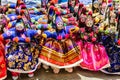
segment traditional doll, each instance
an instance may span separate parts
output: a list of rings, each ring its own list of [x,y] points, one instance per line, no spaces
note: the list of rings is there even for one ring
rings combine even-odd
[[[75,1],[76,0],[68,0],[68,8],[69,8],[71,13],[74,13]]]
[[[80,66],[84,69],[92,70],[93,71],[97,71],[102,69],[100,68],[106,68],[104,67],[109,66],[109,60],[104,47],[100,44],[97,42],[97,36],[95,30],[97,30],[93,28],[93,23],[92,12],[90,11],[87,16],[86,20],[85,21],[86,26],[83,27],[85,28],[81,28],[78,36],[81,36],[77,38],[79,39],[76,39],[76,43],[79,45],[80,53],[82,54],[83,62],[80,63]]]
[[[47,65],[50,66],[51,66],[51,69],[52,67],[54,73],[59,73],[60,69],[62,68],[69,72],[73,72],[73,67],[77,66],[81,61],[82,61],[81,56],[79,53],[79,50],[77,46],[72,39],[71,37],[70,39],[70,34],[74,32],[78,31],[78,27],[72,26],[73,25],[69,26],[63,26],[63,22],[61,16],[57,14],[56,13],[55,24],[55,29],[53,29],[46,31],[42,34],[44,38],[47,38],[45,43],[43,47],[42,48],[41,53],[39,59],[42,63]]]
[[[51,24],[53,22],[55,11],[54,10],[54,6],[53,5],[49,7],[48,12],[48,24]]]
[[[47,6],[48,0],[41,0],[41,7],[47,9]]]
[[[118,26],[114,26],[118,28],[117,29],[115,32],[114,30],[108,32],[110,33],[104,34],[102,35],[102,39],[101,39],[103,43],[106,48],[106,50],[108,54],[110,62],[110,64],[111,66],[102,70],[101,71],[107,74],[119,74],[120,72],[120,55],[119,54],[120,50],[119,43],[120,45],[119,34],[120,34],[119,31],[120,18],[119,14],[120,15],[119,13],[118,16],[118,23],[117,21],[118,25],[117,23]]]
[[[85,22],[87,17],[86,14],[86,7],[82,7],[82,8],[83,9],[79,10],[78,17],[78,21],[79,27],[85,27]]]
[[[100,10],[101,8],[100,13],[100,14],[105,15],[105,12],[107,8],[107,4],[108,3],[105,2],[101,3],[101,5]]]
[[[6,66],[5,57],[4,58],[5,54],[5,50],[3,49],[5,49],[4,45],[5,43],[4,42],[0,40],[0,69],[1,71],[0,76],[0,80],[2,80],[6,78],[7,76],[7,70]],[[4,22],[2,20],[1,22],[2,18],[2,15],[0,15],[0,36],[4,31],[3,28],[4,30],[4,24],[3,26]]]
[[[4,15],[0,14],[0,34],[1,34],[5,31],[5,27],[7,23],[6,24],[6,19]]]
[[[97,0],[95,0],[93,4],[93,16],[97,16],[98,15],[100,10],[99,9],[99,4]]]
[[[39,62],[37,58],[32,56],[35,56],[31,54],[34,54],[32,53],[30,47],[31,49],[31,45],[32,46],[36,47],[36,44],[31,42],[30,44],[30,42],[34,36],[39,34],[41,32],[39,31],[34,30],[26,29],[23,27],[25,26],[22,19],[18,19],[16,23],[15,28],[13,28],[9,30],[1,35],[0,36],[0,40],[5,40],[10,39],[10,42],[6,45],[5,54],[7,64],[7,68],[11,73],[12,71],[12,78],[16,80],[17,78],[18,80],[18,75],[21,73],[29,73],[28,76],[31,77],[34,75],[33,73],[36,69],[39,64]],[[33,66],[32,61],[33,59],[36,63],[34,67],[31,66]],[[39,49],[38,50],[39,52]]]
[[[74,11],[74,16],[77,17],[78,11],[82,4],[83,3],[79,3],[79,0],[75,0],[75,4]]]

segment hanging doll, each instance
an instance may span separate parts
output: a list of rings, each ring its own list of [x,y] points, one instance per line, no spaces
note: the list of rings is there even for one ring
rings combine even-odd
[[[78,11],[81,6],[82,5],[84,5],[78,1],[80,0],[75,0],[75,4],[74,11],[74,16],[77,17]]]
[[[95,0],[93,3],[93,16],[95,16],[99,15],[99,4],[97,0]]]
[[[41,0],[41,7],[47,9],[47,6],[48,0]]]
[[[92,12],[90,11],[87,16],[86,20],[85,21],[86,26],[83,27],[85,28],[80,28],[80,31],[78,35],[76,36],[80,36],[79,38],[77,37],[79,39],[76,39],[76,42],[79,46],[80,51],[81,51],[80,53],[82,54],[83,62],[80,63],[80,67],[82,67],[84,69],[93,70],[91,71],[96,71],[101,70],[101,69],[106,67],[109,66],[109,60],[104,47],[100,44],[97,42],[97,36],[94,28],[93,27],[93,23]]]
[[[6,66],[5,57],[4,58],[5,53],[4,48],[5,50],[4,44],[5,43],[0,40],[0,69],[1,71],[0,76],[0,80],[2,80],[6,78],[7,76],[7,70]],[[2,15],[0,15],[0,34],[1,34],[5,31],[3,30],[4,28],[4,22],[2,20]]]
[[[68,0],[68,8],[70,9],[70,13],[74,13],[75,1],[76,0]]]
[[[63,22],[61,16],[56,13],[55,24],[55,29],[53,29],[46,31],[42,34],[45,39],[46,37],[46,40],[44,46],[42,48],[41,53],[39,59],[42,63],[47,65],[50,66],[51,66],[51,69],[52,67],[54,73],[59,73],[60,69],[62,68],[69,72],[73,72],[73,67],[77,66],[81,61],[82,61],[81,56],[79,53],[79,50],[77,46],[74,42],[70,37],[70,34],[74,32],[78,31],[78,27],[72,26],[73,25],[69,26],[63,26]]]
[[[85,27],[85,22],[87,17],[86,14],[86,10],[87,12],[86,7],[81,7],[83,8],[79,9],[78,18],[79,27]]]
[[[48,24],[51,24],[54,18],[55,13],[54,8],[54,7],[55,6],[51,5],[48,10]]]
[[[38,47],[36,47],[36,43],[35,42],[33,43],[31,42],[30,44],[30,42],[34,36],[39,34],[41,32],[39,31],[34,30],[26,29],[23,27],[25,26],[22,19],[18,19],[16,23],[15,28],[13,28],[9,30],[1,35],[0,36],[0,40],[5,40],[10,39],[10,42],[6,45],[5,54],[7,64],[7,68],[11,73],[12,71],[12,78],[16,80],[17,78],[18,80],[18,75],[21,73],[28,73],[28,76],[31,77],[34,75],[33,73],[36,69],[39,64],[38,58],[34,56],[40,55],[39,54],[39,52],[37,52],[37,54],[35,49],[37,49],[39,51]]]

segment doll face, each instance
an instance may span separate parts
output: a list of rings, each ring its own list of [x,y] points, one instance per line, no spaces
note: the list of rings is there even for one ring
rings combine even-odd
[[[94,3],[93,7],[94,6],[96,8],[100,7],[99,6],[99,4],[98,3]]]
[[[77,5],[74,9],[74,10],[77,14],[78,10],[78,6]]]
[[[115,4],[115,9],[118,9],[118,7],[120,3],[119,1],[116,1]]]
[[[80,20],[83,24],[86,20],[86,16],[82,15],[81,14]]]
[[[87,21],[86,19],[86,26],[88,27],[92,27],[93,23],[93,20],[88,19]]]
[[[19,30],[20,31],[24,29],[24,24],[22,23],[17,23],[16,26],[16,30]]]
[[[63,29],[63,22],[58,22],[57,25],[57,29],[59,30]]]
[[[73,6],[75,5],[75,0],[71,0],[72,7]]]

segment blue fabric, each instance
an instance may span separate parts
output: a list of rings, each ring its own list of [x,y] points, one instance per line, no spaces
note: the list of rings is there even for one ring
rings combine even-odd
[[[48,30],[44,32],[47,36],[47,38],[52,38],[57,39],[59,35],[60,37],[61,35],[62,39],[65,39],[66,34],[70,34],[70,30],[75,28],[75,26],[66,26],[65,29],[63,29],[57,32],[53,31],[55,32],[52,32]]]
[[[58,3],[63,3],[69,1],[67,0],[58,0]]]
[[[103,36],[102,39],[104,41],[102,41],[106,49],[107,53],[109,57],[111,67],[106,68],[103,70],[109,73],[115,73],[120,72],[120,53],[119,55],[120,51],[120,48],[115,45],[110,36]]]
[[[15,30],[15,28],[13,28],[11,29],[5,33],[2,34],[2,35],[6,41],[6,39],[9,39],[13,40],[13,38],[18,37],[19,38],[19,42],[25,42],[25,41],[24,37],[23,39],[21,35],[25,35],[25,37],[30,37],[32,40],[33,36],[35,36],[37,34],[37,30],[33,30],[29,29],[28,30],[23,32],[18,32],[18,34]]]
[[[92,0],[78,0],[81,2],[85,5],[91,4],[92,2]]]

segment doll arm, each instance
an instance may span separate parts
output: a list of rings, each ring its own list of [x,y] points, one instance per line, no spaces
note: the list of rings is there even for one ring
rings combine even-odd
[[[18,15],[18,16],[14,14],[11,14],[6,16],[8,22],[16,20],[22,18],[22,16]]]
[[[14,20],[13,22],[9,22],[7,26],[7,29],[9,29],[15,26],[16,22]]]
[[[27,39],[29,38],[25,38],[25,39],[21,37],[15,37],[11,40],[17,42],[29,42],[31,41]]]
[[[47,38],[56,38],[56,36],[55,32],[50,32],[48,29],[46,32],[45,30],[42,34],[42,37]]]
[[[10,8],[15,9],[16,8],[16,4],[8,4],[7,7]]]
[[[10,39],[13,33],[13,31],[7,31],[7,32],[0,35],[0,39],[1,41],[5,40]]]
[[[79,31],[79,27],[75,26],[66,26],[65,29],[67,33],[71,34]]]

